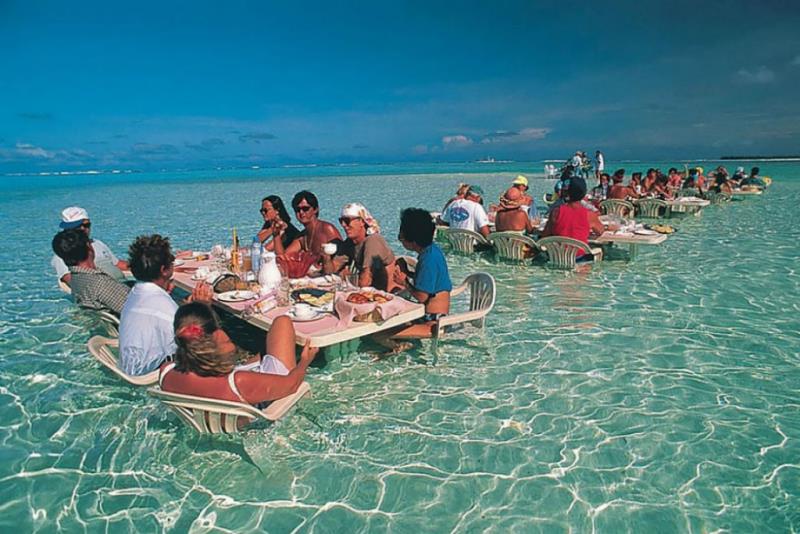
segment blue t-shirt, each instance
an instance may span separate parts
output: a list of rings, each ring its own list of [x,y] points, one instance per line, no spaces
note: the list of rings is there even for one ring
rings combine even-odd
[[[452,285],[448,270],[447,264],[443,253],[437,244],[433,243],[419,253],[414,280],[414,287],[419,290],[429,294],[434,295],[442,291],[452,291]]]

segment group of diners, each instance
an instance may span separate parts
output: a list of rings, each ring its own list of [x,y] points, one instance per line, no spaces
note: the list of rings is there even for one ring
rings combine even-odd
[[[525,176],[519,175],[500,197],[497,204],[491,205],[488,214],[484,206],[484,192],[479,186],[460,184],[455,197],[446,204],[437,222],[441,225],[478,232],[488,238],[491,232],[491,219],[494,218],[494,232],[516,232],[535,235],[539,237],[558,236],[568,237],[587,243],[591,236],[598,236],[608,229],[616,229],[614,225],[607,226],[600,220],[598,211],[594,206],[584,200],[587,194],[587,183],[582,177],[570,175],[568,180],[563,176],[559,183],[557,200],[550,208],[544,229],[538,230],[541,222],[534,200],[528,193],[528,181]],[[581,250],[577,259],[580,263],[594,259],[589,250]],[[536,250],[529,250],[531,256],[536,255]]]
[[[297,359],[295,329],[289,316],[275,318],[265,339],[266,355],[251,354],[236,346],[220,326],[220,321],[211,306],[214,293],[209,283],[199,282],[187,297],[179,301],[172,295],[176,256],[167,237],[156,234],[138,236],[129,247],[127,261],[118,260],[104,244],[90,237],[91,223],[86,209],[71,207],[63,210],[61,228],[51,242],[55,255],[52,262],[60,282],[70,287],[75,302],[81,307],[111,312],[119,316],[119,367],[129,375],[140,376],[159,370],[161,387],[167,391],[256,404],[281,398],[296,391],[317,351],[306,343]],[[359,286],[377,287],[425,304],[425,315],[418,320],[382,334],[375,341],[393,350],[408,347],[404,340],[431,337],[437,319],[449,313],[452,285],[444,254],[434,242],[435,224],[429,211],[410,207],[401,212],[398,240],[404,248],[417,254],[416,266],[395,257],[381,232],[378,222],[361,203],[349,203],[341,209],[339,221],[346,237],[331,223],[319,219],[319,201],[310,191],[299,191],[290,203],[302,230],[294,226],[280,197],[265,196],[260,207],[264,223],[258,235],[266,249],[285,255],[307,250],[316,256],[320,273],[336,273],[357,280]],[[121,271],[129,269],[136,282],[131,287],[124,279]],[[337,245],[333,254],[324,253],[330,243]]]
[[[680,190],[683,194],[689,191],[699,196],[705,195],[708,191],[731,194],[734,190],[743,187],[766,188],[766,183],[759,175],[760,169],[754,166],[748,175],[742,167],[738,167],[732,176],[724,166],[720,165],[706,176],[702,167],[696,167],[681,171],[672,166],[665,175],[660,169],[650,168],[644,175],[640,172],[633,172],[625,185],[625,169],[618,169],[611,175],[604,173],[600,174],[598,185],[591,190],[590,195],[591,199],[597,202],[607,199],[631,200],[641,198],[652,197],[667,200],[674,199]],[[571,173],[568,168],[562,175],[560,182],[571,178]]]

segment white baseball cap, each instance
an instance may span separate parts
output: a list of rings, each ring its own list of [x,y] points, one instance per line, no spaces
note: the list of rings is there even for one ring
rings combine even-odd
[[[59,226],[63,229],[71,229],[79,227],[84,221],[89,219],[88,213],[84,208],[73,206],[63,210],[61,214],[62,221]]]

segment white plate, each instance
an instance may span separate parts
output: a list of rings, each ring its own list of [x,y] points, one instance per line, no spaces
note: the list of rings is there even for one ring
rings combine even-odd
[[[658,235],[658,232],[654,231],[655,230],[642,229],[638,229],[633,232],[638,235],[649,236]]]
[[[181,259],[175,259],[172,266],[177,267],[181,266],[185,264],[185,261]]]
[[[242,302],[256,298],[256,293],[246,290],[236,290],[222,293],[217,295],[217,299],[223,302]]]
[[[313,310],[314,314],[301,318],[296,316],[293,308],[288,310],[286,314],[293,322],[308,322],[317,320],[322,318],[325,314],[323,311]]]

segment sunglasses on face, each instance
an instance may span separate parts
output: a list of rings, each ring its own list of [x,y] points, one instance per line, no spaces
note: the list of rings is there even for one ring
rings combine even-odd
[[[313,209],[313,207],[311,206],[299,206],[295,208],[295,212],[298,213],[304,213]]]
[[[273,210],[275,208],[262,208],[259,210],[262,215],[264,215],[269,212]]]
[[[340,219],[339,217],[339,222],[344,226],[349,226],[354,221],[359,220],[359,218],[355,218],[341,217]]]
[[[89,229],[91,228],[91,222],[87,221],[87,222],[82,223],[80,227],[82,228]]]

